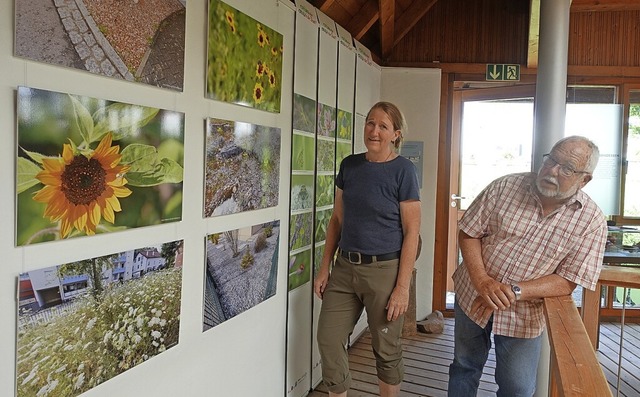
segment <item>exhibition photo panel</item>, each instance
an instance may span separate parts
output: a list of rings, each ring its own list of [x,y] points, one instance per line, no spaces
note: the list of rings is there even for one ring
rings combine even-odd
[[[206,254],[203,320],[203,332],[208,330],[238,315],[275,295],[277,282],[278,253],[280,226],[279,220],[255,225],[249,227],[224,231],[207,235],[205,239]]]
[[[27,0],[15,0],[15,19],[14,54],[18,57],[52,65],[72,68],[107,77],[146,84],[182,92],[184,83],[185,28],[186,0],[150,0],[123,2],[119,0],[39,1]]]
[[[205,184],[204,213],[205,217],[225,215],[277,206],[279,197],[281,142],[281,133],[279,128],[264,126],[242,122],[209,118],[207,121],[205,171]]]
[[[47,396],[76,396],[160,354],[178,344],[179,337],[183,256],[183,240],[178,240],[165,243],[32,270],[19,275],[17,325],[16,385],[18,397]]]
[[[25,87],[18,87],[18,128],[16,170],[17,217],[16,240],[18,246],[100,233],[105,233],[182,220],[182,191],[184,148],[184,113],[94,98]]]
[[[282,90],[283,35],[271,28],[219,0],[209,0],[206,87],[206,97],[213,99],[276,113],[280,113]]]

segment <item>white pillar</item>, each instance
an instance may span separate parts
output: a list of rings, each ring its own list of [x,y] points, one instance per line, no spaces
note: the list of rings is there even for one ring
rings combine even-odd
[[[536,95],[534,105],[533,162],[533,170],[537,171],[541,166],[543,154],[548,153],[555,142],[564,136],[566,105],[567,68],[570,0],[540,0],[540,16],[538,69],[536,87]]]
[[[533,170],[537,171],[542,165],[542,155],[549,152],[555,142],[564,137],[566,105],[569,17],[571,0],[540,0],[540,16],[538,69],[534,107],[533,160]],[[550,347],[546,330],[542,342],[541,355],[538,368],[537,387],[534,397],[545,397],[549,395],[549,377]]]

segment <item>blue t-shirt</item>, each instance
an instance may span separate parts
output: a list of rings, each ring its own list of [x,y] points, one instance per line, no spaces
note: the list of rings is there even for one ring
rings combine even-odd
[[[419,185],[414,164],[400,155],[391,161],[379,163],[366,161],[364,153],[347,156],[341,163],[335,185],[343,191],[343,223],[339,245],[343,250],[358,252],[369,255],[378,255],[401,250],[403,238],[402,224],[400,213],[400,202],[408,200],[419,200]]]

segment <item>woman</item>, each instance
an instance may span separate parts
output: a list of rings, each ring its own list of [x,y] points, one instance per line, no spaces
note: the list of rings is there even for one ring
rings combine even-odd
[[[365,153],[350,155],[342,161],[336,181],[335,205],[328,227],[325,249],[320,268],[314,282],[314,293],[323,300],[318,327],[318,344],[322,362],[323,380],[331,396],[346,396],[351,382],[346,349],[347,340],[362,312],[366,310],[374,352],[381,396],[398,396],[404,371],[400,339],[403,319],[409,303],[409,288],[417,251],[420,222],[419,186],[414,164],[395,153],[403,138],[405,123],[403,115],[395,105],[380,101],[371,108],[366,118],[364,134]],[[335,266],[329,268],[335,256]]]

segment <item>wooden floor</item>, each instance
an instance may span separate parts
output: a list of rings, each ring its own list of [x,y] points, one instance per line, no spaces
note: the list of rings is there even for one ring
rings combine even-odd
[[[446,396],[448,377],[448,367],[453,358],[453,319],[447,318],[445,322],[445,331],[441,334],[425,334],[419,333],[412,337],[403,338],[405,369],[405,378],[402,384],[400,396],[406,397],[427,396],[439,397]],[[640,324],[625,324],[624,337],[622,357],[622,367],[619,384],[617,377],[618,372],[620,328],[620,324],[603,323],[601,327],[600,344],[597,354],[610,385],[614,396],[635,397],[640,396]],[[365,332],[361,338],[349,349],[349,359],[353,382],[347,397],[361,397],[378,396],[378,390],[374,359],[370,345],[371,341],[369,333]],[[497,387],[494,382],[495,356],[492,349],[481,380],[478,397],[495,396]],[[308,395],[311,397],[324,397],[328,395],[326,388],[321,384]]]

